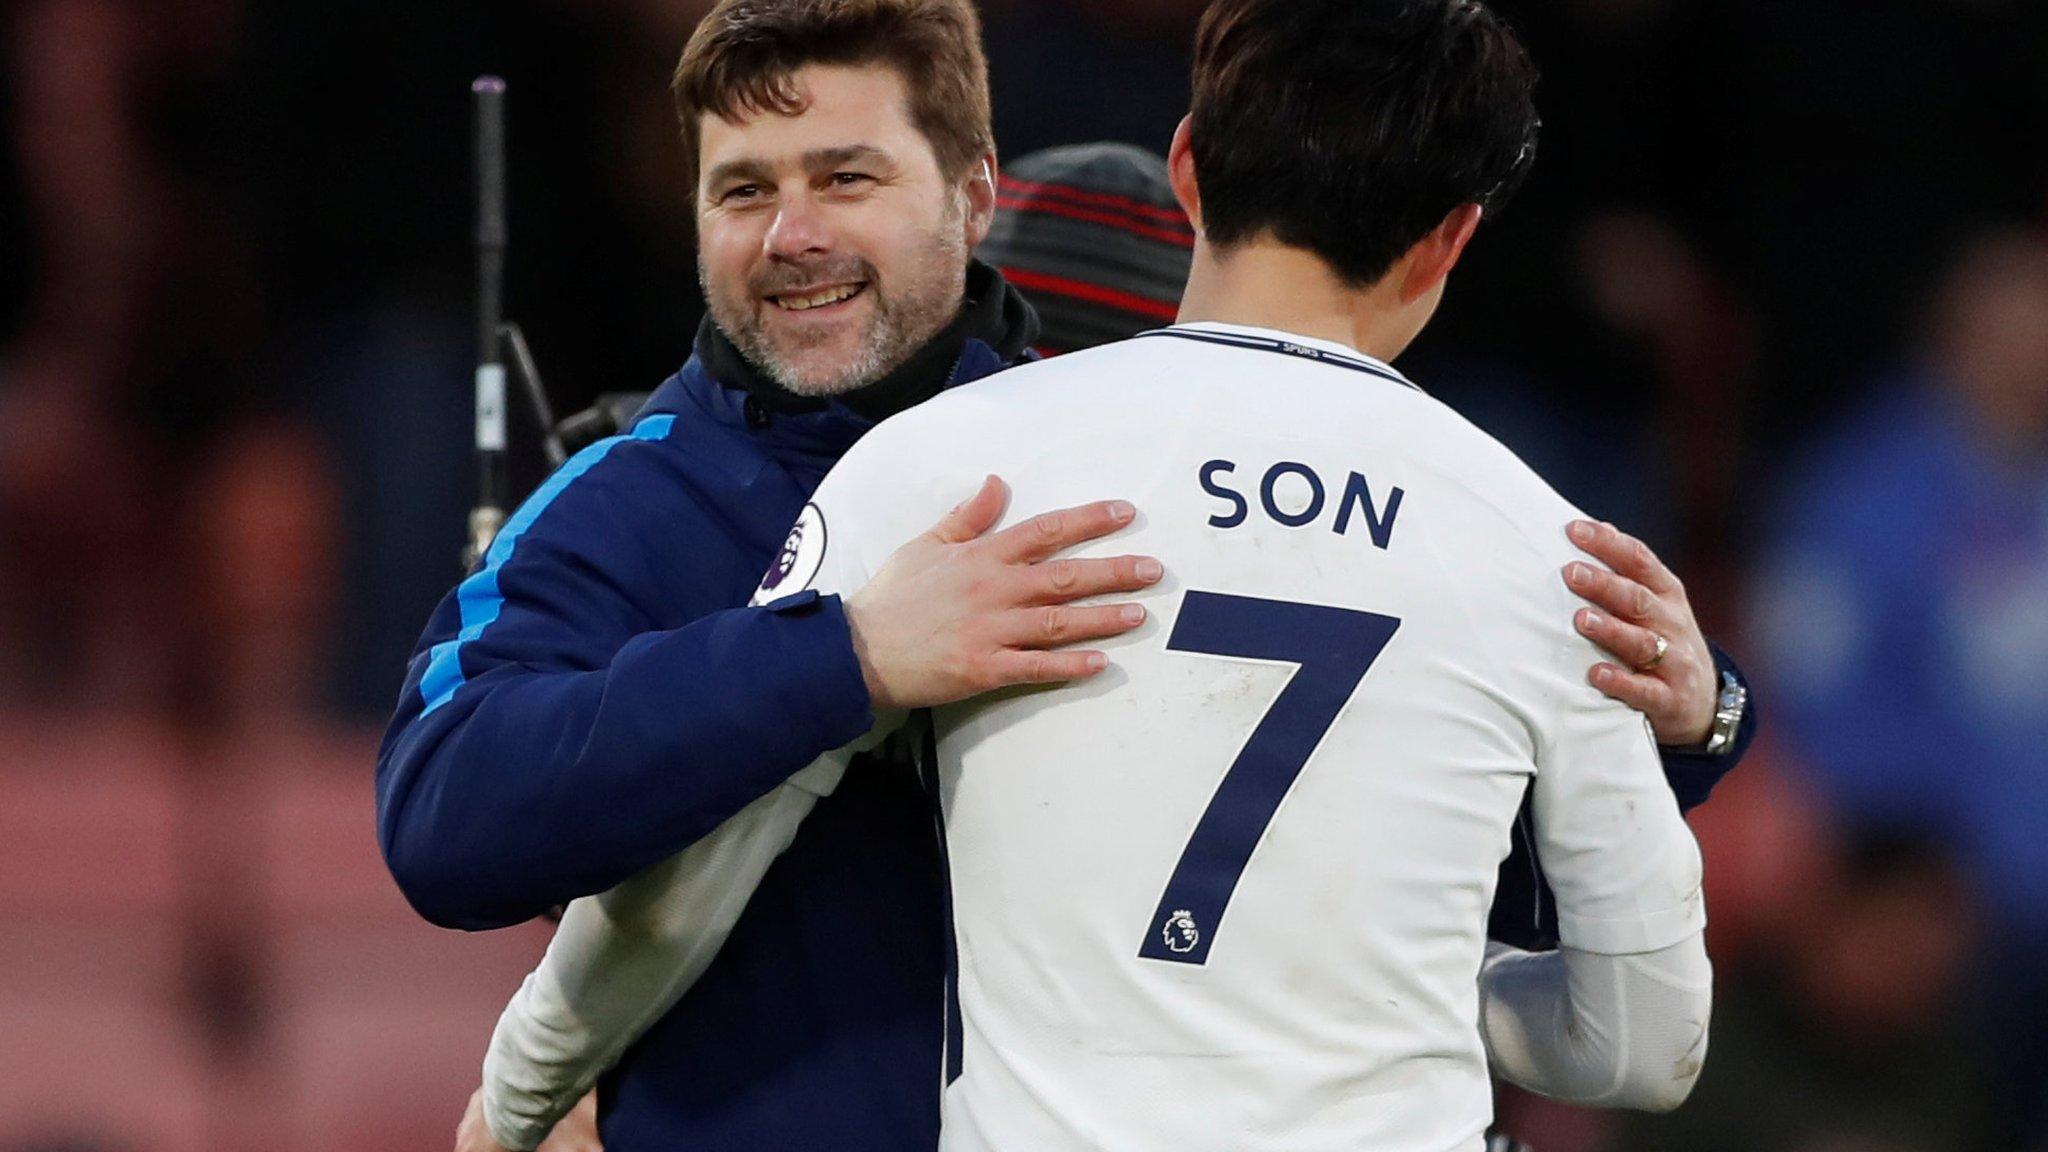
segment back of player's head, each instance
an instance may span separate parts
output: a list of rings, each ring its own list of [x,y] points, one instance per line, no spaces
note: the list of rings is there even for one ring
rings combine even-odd
[[[1192,261],[1193,230],[1174,195],[1165,159],[1133,145],[1101,143],[1043,149],[1006,164],[1001,175],[994,225],[977,255],[1000,270],[1032,303],[1043,323],[1042,352],[1076,352],[1129,337],[1174,321]]]
[[[961,177],[994,148],[988,80],[979,19],[971,0],[720,0],[698,24],[681,57],[672,84],[692,187],[696,180],[702,117],[709,113],[728,119],[769,111],[794,114],[801,102],[792,80],[806,65],[890,65],[902,76],[910,101],[911,118],[931,145],[942,172],[950,179]]]
[[[1540,122],[1532,101],[1538,70],[1506,22],[1477,0],[1216,0],[1202,19],[1196,42],[1191,136],[1205,237],[1219,251],[1263,236],[1314,252],[1354,287],[1374,283],[1454,209],[1474,203],[1496,213],[1518,187],[1533,159]]]

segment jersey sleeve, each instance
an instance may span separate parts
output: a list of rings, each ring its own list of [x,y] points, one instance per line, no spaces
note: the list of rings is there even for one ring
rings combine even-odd
[[[1584,671],[1598,661],[1591,643],[1567,634],[1548,670],[1550,712],[1540,730],[1531,800],[1536,854],[1557,899],[1560,943],[1581,951],[1614,956],[1666,949],[1705,928],[1700,856],[1664,772],[1653,735],[1643,715],[1601,694],[1585,682]]]
[[[848,755],[834,752],[749,806],[682,853],[600,895],[572,901],[538,969],[529,975],[499,1018],[484,1063],[483,1115],[496,1141],[510,1150],[534,1149],[625,1049],[668,1011],[703,973],[724,943],[766,871],[788,846],[819,795],[829,793],[845,770]]]
[[[1558,944],[1556,900],[1533,853],[1534,823],[1531,809],[1526,802],[1517,817],[1508,857],[1504,860],[1497,876],[1494,902],[1489,915],[1488,938],[1528,951],[1553,950]],[[1662,770],[1682,813],[1688,813],[1707,802],[1714,788],[1738,767],[1756,737],[1758,722],[1757,694],[1731,656],[1710,640],[1717,675],[1732,675],[1751,695],[1731,748],[1718,754],[1660,747]]]
[[[1669,947],[1646,953],[1612,956],[1565,948],[1540,954],[1490,944],[1481,975],[1481,1031],[1493,1074],[1528,1090],[1577,1105],[1665,1112],[1677,1107],[1689,1094],[1705,1062],[1712,1002],[1712,971],[1701,936],[1696,933]]]

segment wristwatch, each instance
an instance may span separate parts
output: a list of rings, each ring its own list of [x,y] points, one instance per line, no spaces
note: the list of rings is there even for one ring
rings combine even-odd
[[[1714,756],[1724,754],[1732,748],[1746,711],[1748,700],[1748,688],[1731,672],[1723,669],[1720,673],[1720,688],[1714,716],[1705,740],[1697,745],[1668,749],[1673,752]]]

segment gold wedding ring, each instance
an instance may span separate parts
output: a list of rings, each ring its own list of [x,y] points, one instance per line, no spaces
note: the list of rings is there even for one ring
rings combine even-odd
[[[1638,668],[1639,671],[1647,672],[1656,668],[1663,662],[1670,648],[1670,642],[1660,634],[1652,633],[1656,643],[1655,653],[1649,661]]]

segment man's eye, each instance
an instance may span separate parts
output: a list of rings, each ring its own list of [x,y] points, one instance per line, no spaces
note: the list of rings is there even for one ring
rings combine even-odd
[[[837,188],[850,188],[861,187],[873,182],[873,178],[863,173],[849,172],[837,172],[832,175],[831,184]]]
[[[729,189],[720,199],[725,203],[745,203],[758,199],[763,191],[759,184],[746,184]]]

